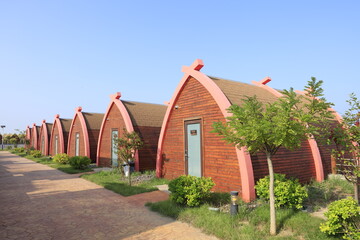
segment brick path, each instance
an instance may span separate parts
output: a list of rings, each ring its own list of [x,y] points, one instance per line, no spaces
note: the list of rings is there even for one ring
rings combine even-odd
[[[160,191],[142,194],[130,197],[123,197],[86,180],[62,172],[6,152],[0,152],[0,239],[20,239],[24,240],[33,239],[55,240],[92,239],[160,240],[191,239],[204,240],[217,238],[203,234],[200,230],[188,225],[159,215],[146,209],[143,205],[146,201],[167,199],[166,194]]]

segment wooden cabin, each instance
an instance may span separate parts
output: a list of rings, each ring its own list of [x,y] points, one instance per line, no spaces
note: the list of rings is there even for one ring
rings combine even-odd
[[[105,114],[83,112],[81,107],[75,108],[75,114],[71,124],[69,133],[67,149],[67,154],[70,156],[86,156],[93,160],[91,162],[96,162],[97,145],[100,129],[104,115]]]
[[[29,125],[28,125],[25,132],[25,140],[30,142],[28,143],[30,144],[25,144],[25,148],[30,148],[31,146],[31,137],[32,127],[31,129]]]
[[[212,131],[214,122],[221,121],[226,122],[225,118],[230,115],[227,110],[233,103],[241,106],[243,97],[256,95],[259,100],[265,103],[273,102],[278,98],[280,93],[266,85],[272,80],[268,77],[261,81],[249,84],[208,76],[200,71],[203,66],[202,60],[196,60],[192,65],[183,67],[184,75],[174,93],[166,111],[159,138],[157,160],[157,176],[172,179],[184,174],[199,176],[211,177],[215,183],[214,191],[238,191],[244,201],[250,201],[255,199],[255,193],[254,186],[257,180],[269,174],[266,157],[263,153],[249,155],[245,148],[239,149],[221,139],[222,137]],[[282,173],[297,178],[302,182],[308,182],[312,179],[322,181],[331,171],[328,149],[323,148],[321,152],[315,140],[303,141],[301,148],[295,151],[289,151],[281,148],[273,159],[275,173]]]
[[[49,143],[51,132],[51,131],[53,124],[49,123],[45,123],[47,122],[44,120],[43,120],[41,125],[39,134],[38,143],[38,150],[40,150],[42,155],[47,156],[49,155]]]
[[[135,131],[141,138],[145,145],[135,154],[135,171],[154,170],[156,167],[156,163],[157,145],[162,123],[167,107],[164,105],[154,104],[120,100],[121,95],[119,92],[113,95],[109,95],[111,99],[103,119],[98,142],[97,159],[97,165],[103,167],[118,166],[118,157],[116,152],[116,148],[114,144],[114,139],[122,136],[124,128],[129,132]]]
[[[31,129],[30,147],[30,148],[34,148],[35,150],[39,150],[39,143],[38,145],[39,140],[38,140],[39,138],[40,128],[38,125],[37,127],[35,123],[34,123]]]
[[[55,117],[51,131],[50,144],[49,155],[53,156],[60,153],[67,153],[67,146],[69,133],[71,125],[72,119],[66,119],[60,118],[59,114],[56,114]]]

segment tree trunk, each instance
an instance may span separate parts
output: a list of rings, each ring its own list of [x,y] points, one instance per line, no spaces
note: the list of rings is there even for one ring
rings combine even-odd
[[[354,197],[355,201],[359,204],[360,202],[359,198],[359,194],[360,182],[359,183],[360,178],[358,177],[356,182],[354,184],[353,182],[354,188]]]
[[[270,182],[269,183],[269,191],[270,209],[270,235],[276,235],[276,215],[275,204],[274,185],[274,172],[270,153],[266,153],[268,166]]]

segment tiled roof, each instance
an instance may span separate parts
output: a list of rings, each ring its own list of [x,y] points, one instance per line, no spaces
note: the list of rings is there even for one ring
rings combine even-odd
[[[158,104],[145,103],[129,101],[122,101],[128,112],[134,126],[142,126],[157,127],[161,127],[165,113],[167,109],[167,106]]]
[[[103,120],[104,114],[96,113],[92,113],[82,112],[83,115],[88,128],[89,129],[100,129]]]
[[[229,100],[231,104],[235,104],[240,105],[242,104],[242,99],[245,99],[245,95],[251,97],[255,95],[259,101],[265,104],[267,103],[271,103],[277,100],[276,96],[264,89],[255,85],[248,84],[219,78],[210,76],[208,77],[213,80],[218,86]],[[303,108],[306,103],[307,105],[306,97],[301,95],[302,94],[297,94],[298,97],[305,97],[300,99],[300,104],[299,102],[296,107]],[[274,89],[280,92],[282,90]],[[335,120],[335,115],[334,118]]]
[[[53,124],[49,123],[45,123],[47,130],[48,136],[52,135],[51,134],[51,132]]]
[[[242,101],[245,97],[246,96],[252,97],[252,96],[256,95],[258,100],[261,102],[266,103],[270,103],[276,101],[277,98],[272,94],[266,90],[254,85],[219,78],[209,76],[209,78],[213,80],[223,92],[226,96],[232,105],[233,104],[241,105]]]
[[[60,120],[62,126],[63,132],[69,132],[70,130],[71,125],[72,121],[72,119],[61,119],[60,117],[59,121]]]

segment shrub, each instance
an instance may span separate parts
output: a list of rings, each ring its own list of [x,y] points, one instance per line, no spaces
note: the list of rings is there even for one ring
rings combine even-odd
[[[308,194],[305,187],[301,186],[298,179],[287,179],[284,174],[275,174],[274,188],[275,200],[275,207],[289,207],[291,208],[302,209],[304,200],[308,197]],[[259,179],[255,187],[258,196],[262,199],[269,201],[269,176]]]
[[[30,153],[31,156],[35,158],[40,158],[42,155],[40,150],[31,150]]]
[[[7,145],[6,150],[12,150],[12,146],[8,146]]]
[[[17,153],[21,153],[25,152],[25,148],[19,147],[21,148],[14,148],[14,151]]]
[[[348,198],[332,202],[328,207],[328,211],[323,214],[328,218],[326,222],[320,225],[320,230],[330,235],[339,235],[346,239],[360,239],[360,207],[353,198],[349,197]]]
[[[68,164],[69,162],[69,156],[65,153],[58,153],[60,154],[56,154],[53,158],[53,161],[61,164]]]
[[[89,165],[91,163],[91,159],[85,156],[74,156],[69,159],[69,163],[73,168],[78,169],[86,169]]]
[[[188,176],[183,175],[169,182],[170,199],[175,202],[179,204],[190,206],[198,206],[202,203],[209,197],[211,188],[215,185],[211,178]]]

